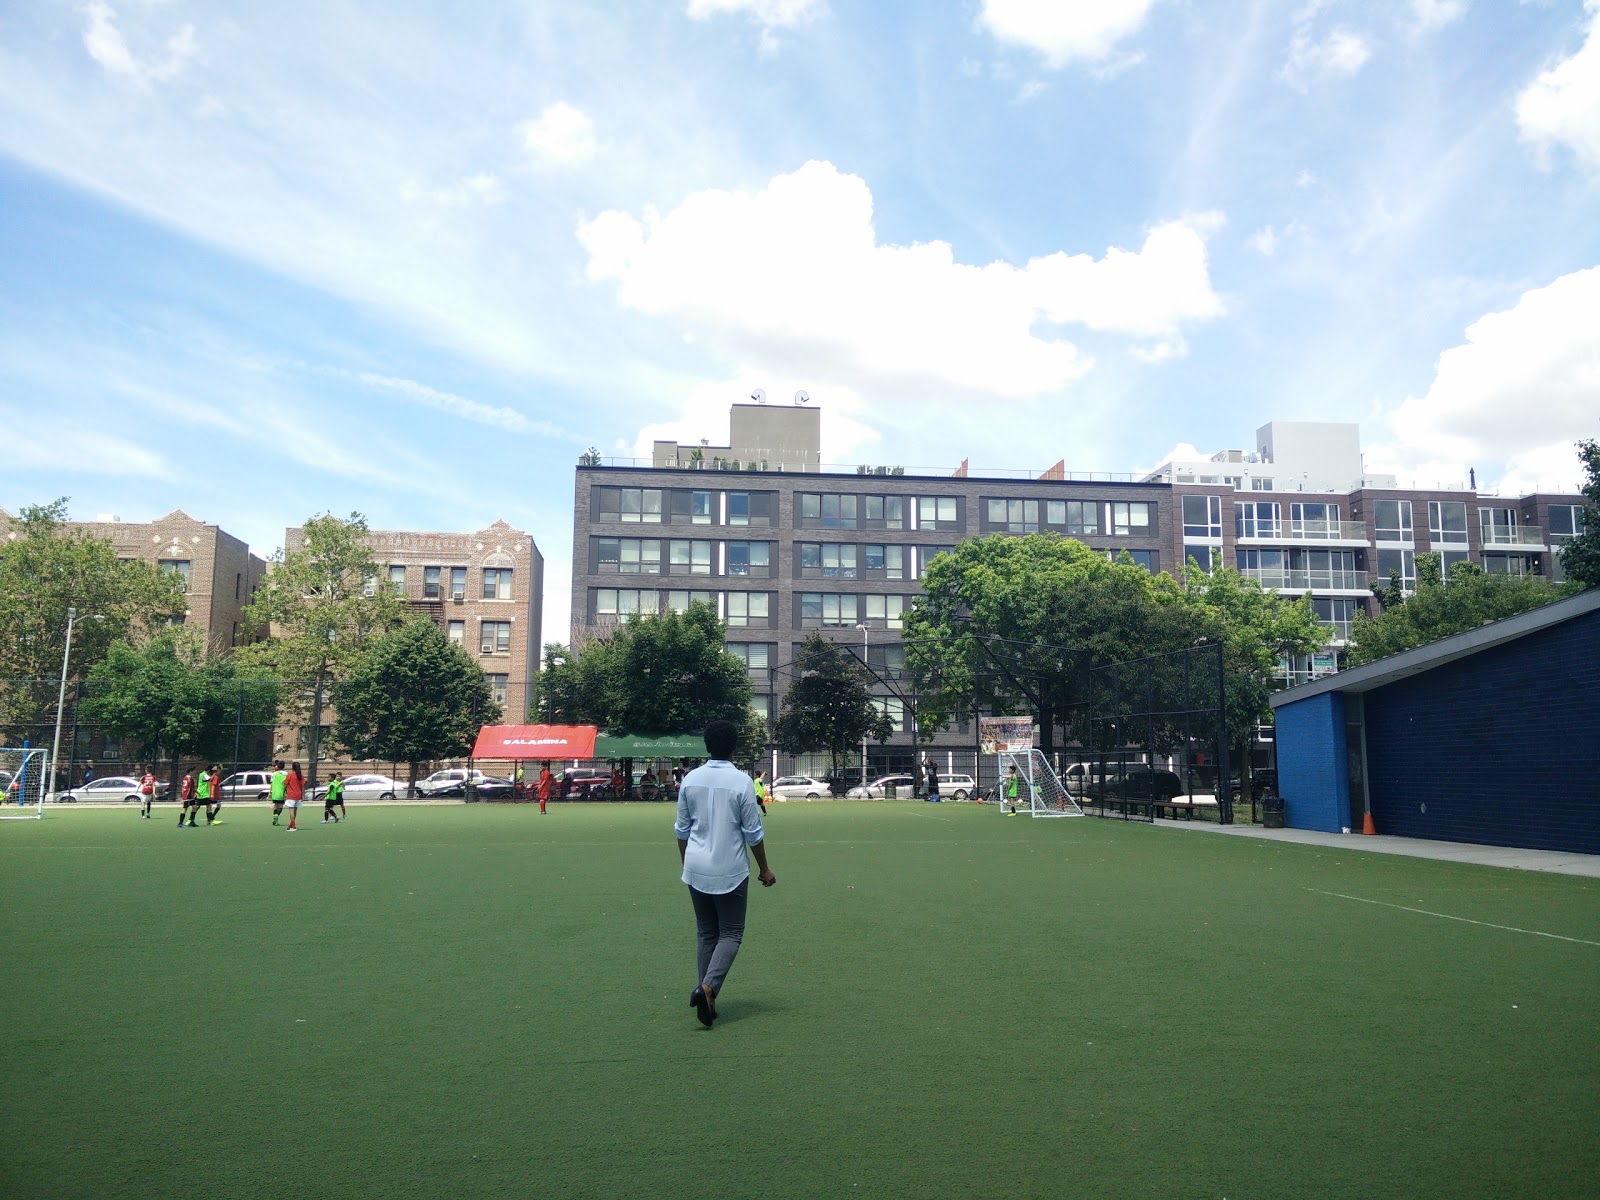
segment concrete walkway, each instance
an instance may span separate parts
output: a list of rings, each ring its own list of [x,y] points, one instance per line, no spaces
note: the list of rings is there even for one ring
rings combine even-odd
[[[1249,824],[1219,825],[1207,821],[1157,820],[1155,824],[1162,827],[1321,846],[1338,849],[1400,855],[1506,868],[1600,878],[1600,855],[1490,846],[1379,835],[1337,834],[1295,829],[1271,829]]]

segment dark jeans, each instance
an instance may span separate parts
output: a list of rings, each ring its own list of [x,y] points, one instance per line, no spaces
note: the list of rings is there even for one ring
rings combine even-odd
[[[689,888],[697,925],[697,965],[699,981],[708,986],[714,996],[719,993],[726,976],[738,952],[744,931],[748,894],[748,877],[732,891],[718,894],[701,892],[693,887]]]

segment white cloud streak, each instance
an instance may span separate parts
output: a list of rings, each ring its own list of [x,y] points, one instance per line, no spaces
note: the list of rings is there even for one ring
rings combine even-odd
[[[102,0],[93,0],[82,9],[88,21],[82,37],[88,54],[108,73],[123,78],[141,89],[175,78],[198,52],[193,25],[184,24],[165,41],[164,54],[140,56],[135,54],[117,23],[117,11]]]
[[[1585,8],[1590,17],[1585,40],[1579,50],[1543,71],[1519,94],[1516,104],[1516,117],[1522,137],[1545,151],[1554,145],[1565,145],[1587,168],[1600,170],[1600,0],[1587,0]]]

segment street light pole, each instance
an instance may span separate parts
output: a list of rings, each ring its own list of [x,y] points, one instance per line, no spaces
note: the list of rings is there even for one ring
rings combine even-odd
[[[75,608],[69,606],[56,716],[50,762],[49,780],[55,784],[55,790],[60,792],[59,769],[59,751],[66,684],[68,675],[72,637],[76,616]],[[92,619],[103,620],[97,613]],[[46,793],[52,789],[47,784]]]
[[[867,799],[867,737],[864,729],[861,744],[861,786],[863,799]],[[862,661],[864,669],[870,670],[867,665],[868,653],[868,627],[862,622],[855,627],[863,633],[863,656]]]

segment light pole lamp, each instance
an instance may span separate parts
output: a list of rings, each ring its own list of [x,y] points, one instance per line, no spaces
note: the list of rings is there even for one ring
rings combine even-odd
[[[866,732],[863,731],[861,746],[861,787],[863,795],[862,799],[867,799],[867,741]],[[870,671],[868,664],[868,627],[863,623],[858,623],[856,627],[863,635],[863,669]]]
[[[50,761],[49,780],[55,784],[55,790],[60,791],[59,770],[59,751],[66,684],[69,671],[70,655],[73,631],[77,614],[75,607],[69,606],[60,683],[58,693],[58,701]],[[95,614],[90,618],[97,621],[104,621],[103,615]]]

